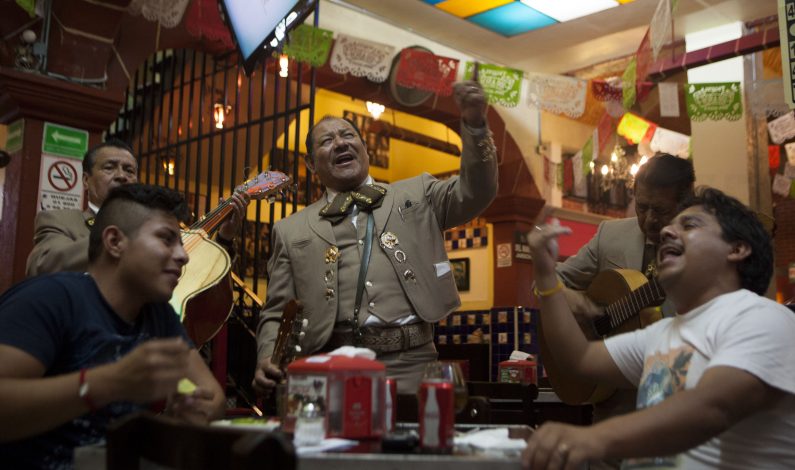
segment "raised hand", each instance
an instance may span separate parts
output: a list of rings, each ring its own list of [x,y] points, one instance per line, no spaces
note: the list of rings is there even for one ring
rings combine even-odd
[[[486,124],[487,98],[480,84],[474,81],[465,81],[454,84],[453,91],[454,99],[461,113],[462,118],[465,124],[474,128],[483,128]]]
[[[553,219],[550,224],[536,225],[528,235],[528,242],[533,258],[534,269],[537,275],[554,274],[555,265],[558,255],[558,247],[557,238],[563,234],[570,234],[571,230],[569,227],[561,226],[557,219]]]

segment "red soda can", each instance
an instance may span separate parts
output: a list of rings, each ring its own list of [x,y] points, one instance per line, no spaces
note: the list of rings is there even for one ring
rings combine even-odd
[[[425,380],[420,384],[419,399],[419,414],[420,444],[424,451],[435,453],[450,453],[453,449],[454,423],[454,390],[452,382],[440,380]]]
[[[395,430],[396,422],[396,407],[397,397],[396,380],[393,378],[386,378],[385,383],[385,391],[386,395],[385,400],[385,408],[384,406],[385,413],[384,424],[385,432],[392,432]]]

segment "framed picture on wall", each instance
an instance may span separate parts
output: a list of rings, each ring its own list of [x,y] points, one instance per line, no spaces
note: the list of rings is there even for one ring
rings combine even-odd
[[[469,258],[456,258],[454,259],[450,259],[451,267],[456,286],[459,292],[465,292],[470,290],[470,262]]]

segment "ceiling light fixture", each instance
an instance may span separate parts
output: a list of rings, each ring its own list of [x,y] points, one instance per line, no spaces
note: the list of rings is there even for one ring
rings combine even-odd
[[[564,22],[585,16],[608,9],[619,6],[619,2],[615,0],[568,0],[564,1],[536,0],[519,0],[524,4],[550,17],[559,22]]]

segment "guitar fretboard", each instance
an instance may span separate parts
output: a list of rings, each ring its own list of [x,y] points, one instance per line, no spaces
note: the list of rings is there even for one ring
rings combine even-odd
[[[594,326],[597,332],[600,336],[604,336],[637,314],[645,308],[652,306],[660,305],[665,299],[665,293],[654,277],[650,281],[606,307],[604,316],[599,318],[594,322]],[[609,323],[603,320],[608,319]]]

